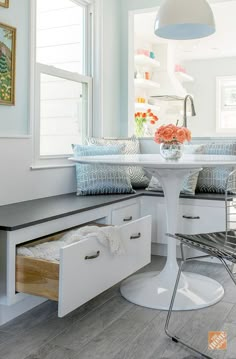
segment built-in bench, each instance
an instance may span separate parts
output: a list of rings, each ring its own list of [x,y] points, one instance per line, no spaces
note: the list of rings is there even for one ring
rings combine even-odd
[[[46,275],[49,284],[53,280],[57,291],[59,312],[59,316],[63,316],[101,292],[139,269],[150,261],[151,247],[152,240],[152,253],[164,255],[160,248],[166,244],[166,236],[165,204],[162,192],[152,192],[142,189],[131,195],[105,195],[78,197],[74,193],[2,206],[0,208],[0,325],[6,322],[39,304],[46,298],[50,298],[45,287],[44,299],[33,295],[38,293],[37,280],[29,285],[33,275],[33,266],[27,264],[22,271],[21,261],[16,262],[16,252],[17,246],[44,238],[48,238],[60,232],[93,222],[106,225],[119,225],[122,237],[127,249],[126,257],[121,258],[115,258],[93,241],[86,243],[82,241],[73,247],[69,246],[62,249],[60,265],[38,262],[35,268],[45,274],[44,268],[56,268],[55,276],[50,278],[50,269]],[[202,194],[190,195],[180,195],[179,230],[188,232],[222,230],[224,226],[224,194]],[[84,260],[87,255],[96,259],[89,261]],[[27,284],[20,294],[15,289],[24,288],[24,283]],[[44,286],[45,278],[40,285]],[[16,276],[18,281],[18,286],[16,286]],[[96,256],[98,252],[103,254]],[[79,254],[83,256],[78,259]]]
[[[163,192],[157,192],[147,191],[140,189],[142,190],[137,190],[135,194],[113,195],[105,195],[78,197],[74,193],[50,197],[1,206],[0,207],[0,230],[7,231],[12,231],[64,217],[103,207],[109,205],[125,201],[143,196],[160,197],[164,197]],[[225,195],[221,194],[207,193],[198,193],[194,195],[181,194],[179,198],[198,200],[221,201],[225,201]]]

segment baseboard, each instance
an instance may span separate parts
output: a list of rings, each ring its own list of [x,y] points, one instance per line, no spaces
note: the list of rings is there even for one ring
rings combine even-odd
[[[13,305],[8,306],[0,304],[0,326],[8,322],[26,312],[41,304],[46,301],[44,298],[37,297],[33,296],[29,296],[23,300]]]

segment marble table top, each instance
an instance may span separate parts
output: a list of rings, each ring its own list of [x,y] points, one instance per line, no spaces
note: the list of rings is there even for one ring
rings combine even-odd
[[[156,168],[177,169],[198,168],[222,166],[236,166],[236,156],[220,155],[185,155],[180,159],[176,161],[162,159],[161,155],[149,154],[141,154],[139,155],[121,155],[99,156],[85,156],[70,158],[69,160],[80,163],[89,164],[89,163],[102,164],[109,164],[129,166],[138,166]]]

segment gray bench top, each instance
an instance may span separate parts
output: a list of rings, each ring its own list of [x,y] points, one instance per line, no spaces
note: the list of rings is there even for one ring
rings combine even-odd
[[[67,216],[98,208],[104,206],[124,201],[144,195],[147,196],[152,196],[163,197],[163,192],[151,192],[143,190],[138,190],[135,194],[117,195],[103,195],[80,197],[76,196],[75,193],[28,201],[8,205],[0,206],[0,230],[8,231],[12,231],[53,220]],[[192,198],[206,200],[224,200],[224,195],[210,194],[198,194],[194,196],[188,195],[181,195],[181,198]]]

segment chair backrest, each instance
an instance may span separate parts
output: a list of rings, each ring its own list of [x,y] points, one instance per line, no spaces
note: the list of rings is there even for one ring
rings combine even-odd
[[[235,244],[236,246],[236,168],[235,170],[231,172],[227,179],[226,186],[225,195],[226,223],[226,243]]]

